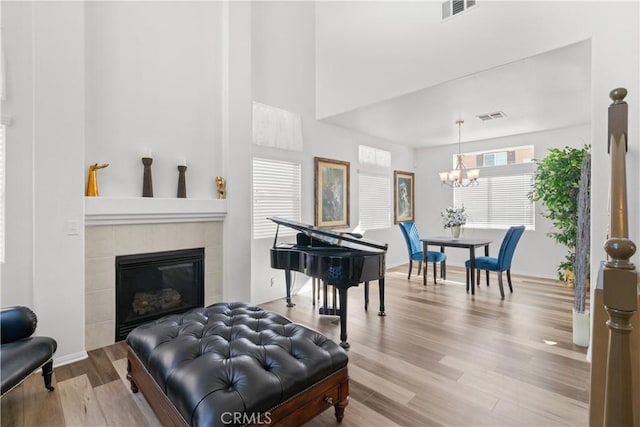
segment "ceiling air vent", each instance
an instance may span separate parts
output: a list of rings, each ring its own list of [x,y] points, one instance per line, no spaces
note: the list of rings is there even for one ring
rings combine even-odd
[[[505,113],[501,111],[496,111],[498,112],[488,113],[475,116],[484,121],[492,120],[506,117]]]
[[[460,13],[472,7],[476,6],[477,3],[476,0],[448,0],[442,3],[442,18],[443,20]]]

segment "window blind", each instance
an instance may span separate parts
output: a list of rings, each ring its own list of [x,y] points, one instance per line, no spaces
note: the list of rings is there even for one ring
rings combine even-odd
[[[514,225],[525,225],[526,229],[535,229],[535,214],[534,203],[529,200],[527,196],[531,189],[534,175],[533,164],[523,164],[490,168],[483,168],[481,178],[477,179],[480,185],[462,188],[454,188],[454,206],[465,206],[468,216],[466,227],[492,229],[505,229]]]
[[[266,218],[276,216],[296,221],[301,221],[301,165],[297,163],[253,157],[252,177],[253,197],[253,239],[269,237],[274,238],[277,225]],[[295,230],[284,227],[279,230],[279,235],[295,235]]]
[[[364,173],[360,173],[359,178],[359,224],[362,229],[367,230],[386,228],[391,227],[391,181],[389,177]]]

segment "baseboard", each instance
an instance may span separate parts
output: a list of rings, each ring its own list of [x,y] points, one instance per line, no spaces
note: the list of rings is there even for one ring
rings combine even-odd
[[[54,365],[53,363],[54,368],[66,365],[75,362],[85,359],[89,356],[86,351],[82,351],[75,353],[71,354],[60,357],[59,358],[54,356]]]

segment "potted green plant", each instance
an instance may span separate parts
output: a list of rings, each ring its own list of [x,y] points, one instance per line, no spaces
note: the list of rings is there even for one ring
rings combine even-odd
[[[588,346],[589,334],[588,313],[585,309],[589,266],[590,242],[589,236],[590,220],[590,145],[585,145],[580,148],[567,147],[550,149],[545,159],[535,161],[537,166],[533,186],[528,198],[533,201],[540,201],[546,209],[541,212],[542,216],[551,220],[556,231],[548,233],[555,241],[567,247],[568,253],[558,267],[559,280],[564,280],[568,271],[574,276],[574,344]],[[584,324],[586,324],[586,342],[585,339]]]

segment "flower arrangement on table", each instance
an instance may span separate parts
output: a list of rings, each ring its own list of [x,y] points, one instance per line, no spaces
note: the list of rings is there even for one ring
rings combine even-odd
[[[448,207],[440,213],[442,218],[444,228],[450,228],[456,226],[461,226],[465,224],[467,219],[467,215],[464,206],[459,208]]]

